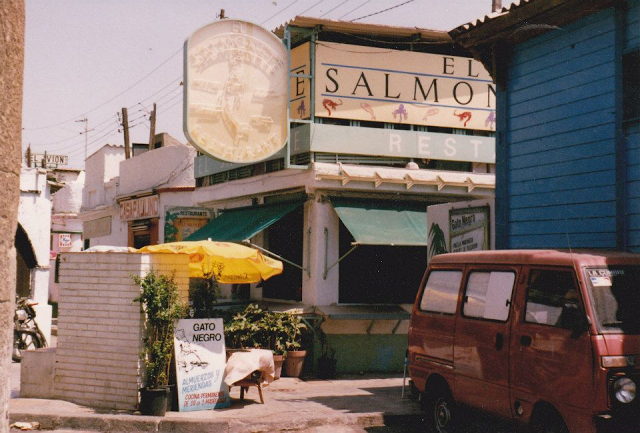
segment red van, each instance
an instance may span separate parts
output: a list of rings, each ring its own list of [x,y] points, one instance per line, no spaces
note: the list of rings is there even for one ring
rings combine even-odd
[[[505,250],[444,254],[432,258],[424,277],[413,308],[408,335],[410,376],[424,406],[432,430],[439,432],[451,432],[463,422],[456,414],[459,405],[472,407],[497,416],[530,424],[535,432],[564,432],[579,433],[608,431],[621,432],[640,431],[640,403],[636,393],[640,379],[640,255],[622,252],[535,250]]]

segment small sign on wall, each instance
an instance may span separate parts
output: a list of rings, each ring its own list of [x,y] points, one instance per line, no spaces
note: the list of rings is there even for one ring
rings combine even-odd
[[[230,407],[229,388],[223,381],[226,358],[223,325],[222,319],[182,319],[176,322],[174,337],[174,345],[176,364],[176,373],[179,404],[179,411],[194,411]]]
[[[72,247],[72,245],[71,234],[60,234],[58,235],[59,239],[59,247],[62,248],[68,248]]]

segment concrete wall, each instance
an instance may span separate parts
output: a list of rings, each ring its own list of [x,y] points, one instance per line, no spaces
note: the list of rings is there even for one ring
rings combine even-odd
[[[143,319],[139,304],[131,302],[139,294],[139,288],[132,282],[131,275],[144,276],[152,268],[158,273],[169,274],[175,271],[175,279],[184,298],[188,298],[188,255],[171,254],[97,253],[64,253],[61,258],[60,277],[61,282],[55,379],[55,398],[90,406],[114,409],[134,410],[138,402],[138,390],[141,386],[139,354],[141,348]]]
[[[10,366],[10,353],[12,349],[12,336],[16,274],[16,252],[14,243],[17,221],[21,151],[21,126],[24,54],[25,7],[23,0],[7,0],[0,2],[0,25],[2,35],[0,41],[0,104],[2,111],[0,118],[0,179],[2,186],[0,193],[0,207],[1,211],[0,230],[4,235],[0,241],[0,278],[3,283],[0,288],[0,371],[8,373]],[[10,394],[9,375],[4,373],[0,384],[0,431],[9,432],[8,409]]]

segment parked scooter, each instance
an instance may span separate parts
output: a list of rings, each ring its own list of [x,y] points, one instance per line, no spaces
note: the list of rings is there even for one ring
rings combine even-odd
[[[20,362],[22,358],[22,350],[27,350],[47,347],[46,338],[35,321],[36,313],[33,307],[39,303],[27,298],[17,298],[16,303],[16,310],[14,316],[14,342],[12,354],[12,359],[17,362]]]

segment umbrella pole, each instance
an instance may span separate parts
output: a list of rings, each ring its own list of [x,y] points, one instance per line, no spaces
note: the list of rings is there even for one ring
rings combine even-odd
[[[272,252],[250,242],[243,242],[258,250],[270,256],[278,259],[284,262],[301,270],[306,272],[306,268],[303,267],[284,258]]]

